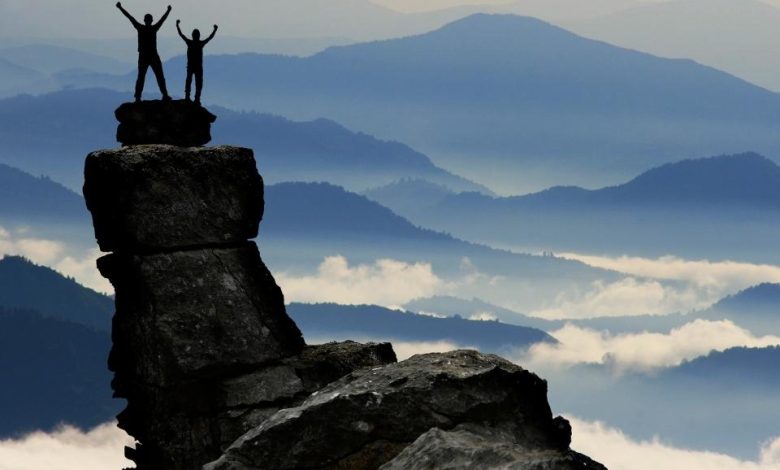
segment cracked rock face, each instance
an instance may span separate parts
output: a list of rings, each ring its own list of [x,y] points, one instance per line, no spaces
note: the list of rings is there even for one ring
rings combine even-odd
[[[109,367],[115,374],[112,384],[116,397],[127,399],[127,406],[118,417],[118,425],[137,440],[136,446],[125,450],[140,470],[191,470],[217,458],[233,441],[281,409],[298,405],[314,391],[356,369],[386,364],[397,360],[390,345],[345,343],[306,347],[298,327],[286,314],[283,295],[250,238],[256,237],[263,212],[263,183],[250,150],[236,147],[186,148],[167,145],[146,145],[94,152],[86,160],[84,193],[101,250],[114,252],[98,260],[99,270],[115,287],[116,302]]]
[[[297,407],[281,410],[236,441],[220,459],[203,468],[209,470],[349,468],[377,468],[393,460],[406,448],[432,429],[451,430],[465,424],[477,425],[487,429],[502,428],[507,443],[523,443],[515,447],[525,460],[532,459],[527,452],[552,456],[567,456],[571,430],[553,417],[546,398],[547,383],[535,375],[499,357],[470,351],[456,351],[451,353],[422,355],[397,364],[356,371],[318,391]],[[567,468],[560,465],[547,468]]]
[[[263,181],[257,171],[253,152],[249,149],[225,146],[210,148],[185,148],[166,145],[144,145],[92,152],[86,159],[84,193],[88,208],[92,214],[96,238],[102,251],[150,252],[208,245],[219,245],[240,243],[257,236],[259,224],[263,214]]]
[[[511,428],[506,426],[487,426],[483,424],[465,424],[448,431],[437,428],[433,428],[421,436],[391,461],[381,466],[380,470],[438,470],[483,469],[498,468],[506,470],[607,470],[604,466],[583,455],[568,449],[555,449],[529,446],[517,439]]]
[[[246,242],[236,248],[210,248],[149,255],[134,255],[114,254],[100,260],[99,266],[104,276],[110,279],[115,288],[117,312],[114,318],[114,348],[128,353],[120,355],[128,362],[113,365],[114,369],[129,372],[159,386],[165,386],[171,380],[219,375],[232,370],[241,370],[297,354],[302,350],[304,343],[300,331],[286,314],[282,292],[261,259],[254,243]]]

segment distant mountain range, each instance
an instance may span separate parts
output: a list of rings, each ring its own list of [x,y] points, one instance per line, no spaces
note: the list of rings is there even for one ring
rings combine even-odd
[[[658,256],[674,253],[687,257],[724,258],[762,262],[780,262],[780,256],[772,251],[780,225],[780,167],[773,161],[753,153],[682,161],[665,165],[645,172],[625,184],[590,191],[579,187],[557,187],[524,196],[498,198],[472,193],[455,194],[431,190],[429,184],[412,182],[387,186],[367,193],[373,198],[419,224],[448,232],[465,239],[497,246],[508,246],[523,251],[594,252]],[[463,220],[471,220],[480,219],[480,224],[464,224]],[[409,194],[417,196],[415,202],[407,198]]]
[[[294,122],[275,116],[236,112],[221,108],[212,108],[219,117],[213,129],[214,144],[243,145],[254,149],[263,177],[270,183],[288,180],[309,181],[329,181],[357,190],[386,184],[403,177],[425,178],[459,191],[479,191],[490,193],[487,189],[450,173],[436,166],[424,155],[400,143],[379,140],[367,135],[352,132],[331,121],[320,119],[310,122]],[[0,101],[0,161],[33,174],[46,174],[79,192],[83,181],[83,160],[90,151],[118,146],[114,139],[117,124],[112,113],[120,103],[129,99],[129,95],[107,90],[91,89],[87,90],[67,90],[36,97],[20,96]]]
[[[706,319],[728,319],[758,335],[765,335],[770,334],[780,336],[780,284],[761,284],[724,299],[699,315]]]
[[[710,354],[651,375],[628,373],[616,376],[613,371],[588,367],[569,369],[559,374],[552,373],[547,375],[550,385],[550,400],[563,410],[582,419],[596,420],[618,428],[637,439],[650,441],[662,435],[665,443],[684,449],[709,449],[747,460],[756,461],[761,444],[776,437],[780,410],[777,406],[777,389],[780,384],[776,371],[780,355],[780,347],[762,348],[736,348]]]
[[[273,272],[312,273],[327,256],[342,255],[352,264],[372,264],[381,259],[390,259],[411,263],[430,262],[433,272],[443,280],[455,283],[462,296],[493,295],[524,312],[538,307],[538,303],[570,289],[584,289],[596,280],[614,280],[619,277],[616,273],[589,267],[581,263],[562,259],[515,253],[466,242],[446,234],[418,227],[384,207],[364,197],[329,184],[297,183],[283,183],[266,187],[266,212],[260,228],[259,246]]]
[[[110,331],[112,318],[114,310],[113,299],[82,286],[74,280],[63,276],[50,268],[37,265],[23,258],[15,256],[6,256],[0,260],[0,307],[16,310],[34,311],[45,317],[80,324],[96,330],[105,332]]]
[[[45,317],[30,311],[9,310],[0,302],[0,381],[3,385],[0,389],[0,438],[17,437],[23,433],[41,430],[51,430],[64,422],[86,429],[110,421],[122,407],[122,401],[112,399],[110,384],[112,376],[106,365],[111,342],[109,332],[96,331],[83,325]],[[48,293],[47,284],[42,284],[34,295],[40,297]],[[32,296],[26,299],[28,303],[36,301]]]
[[[536,19],[515,16],[478,14],[452,23],[438,30],[413,37],[331,48],[308,58],[250,54],[210,56],[206,61],[209,100],[231,107],[251,108],[299,119],[311,119],[324,116],[382,138],[398,139],[426,153],[438,164],[503,193],[525,192],[563,183],[587,186],[611,184],[652,166],[693,156],[754,150],[773,157],[780,155],[780,138],[774,130],[780,118],[780,96],[694,61],[664,59],[586,39]],[[126,90],[132,86],[132,75],[98,78],[73,85],[100,84]],[[166,64],[169,74],[183,77],[185,60],[178,56]]]
[[[16,64],[4,58],[0,54],[0,98],[11,96],[21,93],[41,93],[52,90],[56,85],[50,77],[36,70]]]
[[[4,385],[0,398],[0,436],[5,437],[36,429],[50,429],[61,421],[87,427],[107,421],[121,408],[121,401],[111,399],[106,359],[110,343],[109,332],[96,330],[86,312],[102,315],[111,305],[110,299],[96,295],[54,272],[18,258],[5,258],[0,264],[0,374]],[[775,372],[779,348],[754,350],[740,348],[722,353],[714,353],[653,376],[628,375],[615,377],[611,372],[577,368],[560,375],[550,374],[551,398],[558,408],[587,419],[599,419],[627,430],[634,437],[653,437],[647,433],[659,433],[679,445],[712,448],[713,444],[734,455],[750,456],[754,444],[765,439],[774,431],[777,379]],[[412,342],[449,340],[455,343],[480,347],[487,351],[500,351],[538,341],[551,341],[550,337],[537,329],[517,327],[493,321],[470,321],[464,318],[443,319],[394,311],[374,306],[305,305],[293,304],[287,308],[309,340],[327,340],[350,334]],[[771,304],[777,296],[777,286],[759,286],[722,302],[730,305],[763,303]],[[738,436],[724,437],[724,428],[741,428]],[[696,420],[676,420],[682,413],[699,416]],[[474,301],[470,305],[480,310],[490,304]],[[25,308],[8,308],[8,303]],[[73,310],[65,314],[64,306]]]
[[[621,46],[671,58],[687,58],[729,72],[756,84],[776,91],[780,90],[780,70],[775,59],[780,53],[780,10],[764,1],[752,0],[677,0],[665,2],[645,2],[632,8],[585,20],[565,22],[565,26],[582,35]]]
[[[28,224],[43,221],[54,223],[60,220],[76,220],[81,219],[87,221],[88,213],[81,196],[46,177],[35,177],[4,164],[0,164],[0,226],[9,220],[22,221]]]
[[[526,348],[533,344],[541,342],[556,342],[553,338],[541,330],[491,321],[478,321],[452,316],[445,318],[439,318],[367,305],[355,306],[347,306],[334,304],[300,304],[294,303],[289,305],[288,312],[308,339],[331,340],[341,340],[356,339],[378,341],[429,342],[448,341],[456,345],[472,347],[488,353],[506,353]]]

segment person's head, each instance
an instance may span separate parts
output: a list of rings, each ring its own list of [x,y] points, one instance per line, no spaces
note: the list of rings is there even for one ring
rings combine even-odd
[[[200,33],[199,29],[194,29],[192,33],[192,36],[194,40],[199,40],[200,38]]]
[[[153,17],[152,15],[147,13],[144,17],[144,23],[147,25],[151,25],[153,21]]]

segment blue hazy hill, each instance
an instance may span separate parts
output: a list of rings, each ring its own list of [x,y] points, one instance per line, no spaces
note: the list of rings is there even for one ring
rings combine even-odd
[[[629,373],[617,375],[609,369],[586,366],[548,374],[551,402],[580,418],[600,421],[619,428],[636,439],[651,440],[660,434],[668,444],[687,449],[716,449],[720,452],[743,459],[756,460],[761,444],[776,437],[780,410],[777,406],[777,389],[780,384],[776,367],[780,359],[780,347],[754,348],[737,347],[721,352],[715,352],[651,374]]]
[[[63,276],[50,268],[37,265],[21,257],[13,256],[6,256],[0,260],[0,306],[9,309],[29,310],[37,312],[43,316],[80,324],[96,330],[109,331],[114,310],[113,300],[109,297],[82,286],[72,279]]]
[[[87,220],[88,214],[81,196],[47,177],[36,177],[4,164],[0,164],[0,225],[9,219],[26,221],[27,223],[44,220],[51,222],[63,219],[68,220]]]
[[[403,203],[403,196],[391,192],[392,186],[371,194],[380,202],[394,209],[414,222],[470,240],[493,245],[524,247],[529,250],[568,251],[597,251],[623,254],[628,251],[651,257],[674,253],[687,257],[698,256],[717,259],[728,257],[765,262],[773,260],[780,202],[780,165],[754,152],[683,161],[663,165],[645,172],[625,184],[594,190],[572,187],[557,187],[524,196],[495,197],[474,193],[463,193],[419,201],[416,206]],[[462,224],[463,220],[478,218],[481,224]]]
[[[372,305],[351,306],[332,304],[302,304],[294,303],[289,305],[288,312],[301,329],[307,339],[316,338],[322,340],[342,340],[359,338],[386,341],[425,342],[448,341],[458,345],[474,347],[485,352],[495,353],[506,352],[527,347],[537,342],[556,342],[553,338],[541,330],[491,321],[476,321],[457,317],[439,318],[408,312],[403,312]]]
[[[270,241],[286,240],[295,242],[308,241],[307,249],[311,249],[318,243],[326,244],[331,253],[359,253],[361,247],[370,249],[368,254],[371,260],[384,257],[413,261],[436,258],[456,271],[465,256],[476,264],[501,273],[525,273],[542,279],[547,277],[576,278],[603,275],[611,277],[609,272],[591,268],[581,263],[561,259],[514,253],[464,241],[445,233],[419,227],[385,207],[360,195],[327,183],[281,183],[266,187],[266,211],[260,231],[261,244]]]
[[[479,14],[462,19],[433,32],[411,37],[332,48],[307,58],[252,54],[208,56],[209,99],[228,106],[257,109],[302,120],[325,116],[377,136],[398,139],[432,156],[434,160],[461,174],[507,192],[536,189],[556,184],[602,185],[632,176],[645,168],[694,155],[741,152],[751,148],[768,155],[780,154],[780,138],[774,130],[780,117],[780,96],[727,74],[689,60],[665,59],[587,39],[535,19],[520,16]],[[183,74],[185,60],[179,56],[166,64],[173,75]],[[131,85],[128,77],[121,78],[125,89]]]
[[[0,389],[0,437],[8,437],[39,430],[50,430],[65,422],[85,429],[107,422],[120,410],[122,402],[113,399],[110,384],[113,375],[108,371],[106,363],[111,343],[110,334],[106,331],[96,331],[83,325],[45,317],[35,312],[9,309],[0,300],[0,380],[3,385]],[[42,284],[33,296],[46,296],[49,292],[48,285]],[[77,297],[69,302],[78,302]]]
[[[711,320],[719,320],[724,319],[729,320],[749,330],[756,335],[780,335],[780,284],[764,283],[739,292],[720,301],[708,309],[700,313],[700,317]]]
[[[30,93],[39,93],[48,91],[52,89],[56,86],[54,81],[46,74],[32,68],[21,65],[6,59],[0,53],[0,98],[14,95],[21,92]]]
[[[780,377],[777,373],[778,361],[780,357],[780,345],[764,348],[750,348],[744,347],[734,348],[724,351],[713,351],[706,356],[685,362],[678,367],[665,372],[661,378],[665,379],[692,380],[696,379],[714,382],[719,382],[725,387],[732,388],[741,386],[747,390],[754,390],[759,386],[768,390],[780,388]]]
[[[295,122],[276,116],[231,111],[223,108],[211,108],[219,117],[213,128],[214,143],[246,146],[254,149],[264,177],[269,183],[288,180],[329,181],[359,190],[388,183],[403,177],[416,177],[429,179],[461,191],[488,191],[484,188],[435,166],[428,157],[400,143],[375,139],[368,135],[353,132],[334,122],[323,119],[306,122]],[[82,183],[83,158],[95,149],[115,147],[116,122],[113,113],[120,103],[129,99],[130,95],[104,89],[63,90],[40,96],[21,96],[0,100],[0,161],[33,174],[46,174],[74,189],[80,189]]]

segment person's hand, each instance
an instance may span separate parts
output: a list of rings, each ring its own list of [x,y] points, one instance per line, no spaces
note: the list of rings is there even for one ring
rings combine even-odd
[[[171,5],[168,5],[167,7],[167,11],[171,11],[172,9]]]
[[[122,7],[121,2],[117,2],[116,5],[117,8],[121,8]]]
[[[178,19],[176,21],[176,25],[180,25],[181,21],[182,20]]]
[[[215,24],[214,26],[214,30],[217,30],[218,29],[218,25]]]

